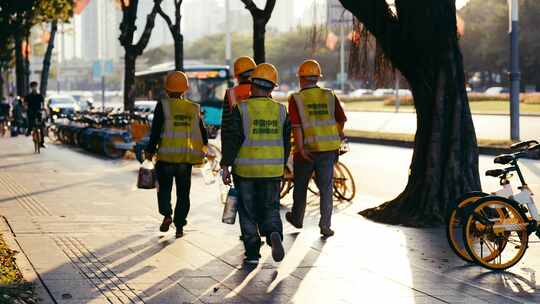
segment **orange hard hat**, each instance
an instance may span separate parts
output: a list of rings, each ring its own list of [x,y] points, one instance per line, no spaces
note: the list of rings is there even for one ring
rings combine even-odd
[[[180,71],[174,71],[170,73],[167,76],[165,83],[165,89],[170,92],[183,93],[188,90],[189,86],[188,78],[187,77],[185,73]]]
[[[264,82],[268,83],[270,83],[275,88],[278,84],[278,72],[275,66],[271,64],[267,63],[261,63],[256,67],[251,76],[252,82],[253,82],[260,85],[265,86]],[[265,81],[262,83],[261,83],[256,80],[260,80]]]
[[[297,74],[297,76],[302,77],[321,77],[322,75],[320,64],[315,60],[305,60],[299,67]]]
[[[253,71],[256,67],[257,66],[255,62],[251,57],[247,56],[244,56],[237,58],[234,63],[234,73],[235,77],[239,77],[240,75],[250,71]]]

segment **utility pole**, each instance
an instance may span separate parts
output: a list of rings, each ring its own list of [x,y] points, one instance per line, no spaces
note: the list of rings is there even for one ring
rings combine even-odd
[[[345,72],[345,26],[345,20],[341,20],[340,25],[340,78],[339,76],[340,82],[340,88],[343,95],[345,92],[345,83],[346,79]]]
[[[508,0],[509,10],[509,29],[511,49],[510,72],[510,80],[511,84],[510,93],[510,108],[511,140],[518,141],[520,137],[519,123],[520,115],[520,104],[519,106],[520,98],[519,99],[520,91],[520,78],[519,55],[519,21],[518,0]]]
[[[226,65],[231,66],[232,48],[230,18],[230,0],[225,0],[225,20],[226,42],[225,57]]]

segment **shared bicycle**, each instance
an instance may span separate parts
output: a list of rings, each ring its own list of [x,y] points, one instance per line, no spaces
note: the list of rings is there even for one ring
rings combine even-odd
[[[494,160],[495,163],[506,166],[505,168],[485,171],[487,176],[498,178],[501,189],[491,194],[483,192],[471,192],[462,197],[456,207],[449,216],[447,227],[447,237],[451,248],[458,256],[468,262],[474,262],[491,270],[503,270],[511,267],[520,261],[528,247],[529,237],[533,232],[540,237],[540,228],[538,224],[540,217],[533,198],[533,194],[526,182],[519,164],[519,160],[532,154],[540,152],[540,146],[536,140],[513,144],[511,149],[517,152],[497,156]],[[520,184],[518,193],[514,193],[510,179],[515,172],[518,176]]]

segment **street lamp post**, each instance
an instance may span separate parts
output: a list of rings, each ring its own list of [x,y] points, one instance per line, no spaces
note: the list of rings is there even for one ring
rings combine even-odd
[[[519,21],[518,0],[508,0],[509,10],[509,30],[511,47],[510,64],[510,80],[511,84],[510,93],[510,108],[511,140],[518,141],[519,139],[519,124],[520,110],[519,106],[520,84],[519,50]]]

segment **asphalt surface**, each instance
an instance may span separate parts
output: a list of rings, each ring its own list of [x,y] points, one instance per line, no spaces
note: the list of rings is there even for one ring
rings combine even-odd
[[[243,250],[237,225],[226,225],[219,222],[223,206],[218,202],[219,184],[205,185],[198,169],[194,171],[192,183],[192,207],[183,239],[174,239],[173,232],[162,234],[157,231],[160,222],[154,190],[137,190],[135,184],[138,164],[131,160],[112,161],[64,146],[51,144],[41,155],[34,154],[30,138],[4,139],[0,140],[0,212],[7,220],[0,228],[3,234],[13,238],[21,246],[20,250],[29,263],[23,270],[45,286],[37,289],[43,303],[539,303],[540,299],[535,273],[540,270],[540,246],[532,244],[523,260],[508,272],[496,273],[462,262],[450,252],[442,229],[416,229],[378,224],[368,221],[357,215],[358,211],[392,198],[404,187],[411,154],[410,149],[358,144],[351,145],[351,152],[341,159],[353,170],[358,186],[358,195],[352,203],[336,201],[333,222],[336,236],[321,240],[317,227],[318,217],[317,197],[311,195],[303,230],[298,230],[285,223],[284,243],[287,255],[282,263],[273,263],[268,246],[263,248],[261,264],[255,268],[242,266]],[[540,190],[540,161],[524,161],[525,174],[532,188]],[[492,168],[490,157],[481,157],[481,169]],[[495,187],[497,182],[483,177],[484,188]],[[291,203],[289,194],[283,202],[288,207]]]
[[[355,130],[372,131],[413,134],[416,132],[416,113],[367,112],[347,112],[348,122],[347,120],[346,129]],[[477,138],[486,139],[498,139],[505,140],[510,139],[510,120],[509,116],[501,115],[473,115],[473,119],[477,136]],[[540,116],[522,116],[520,119],[520,138],[524,140],[527,139],[540,139]]]

